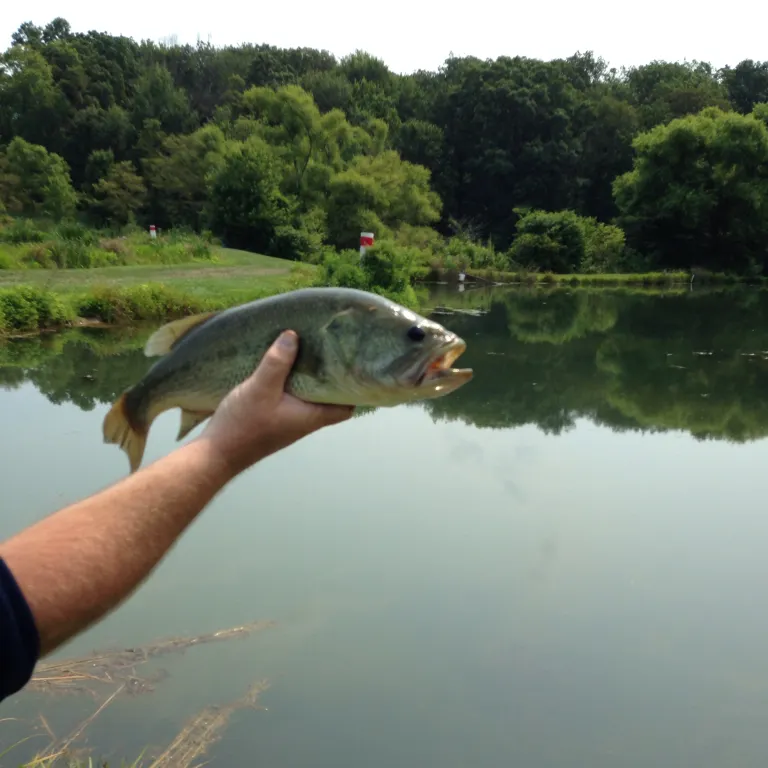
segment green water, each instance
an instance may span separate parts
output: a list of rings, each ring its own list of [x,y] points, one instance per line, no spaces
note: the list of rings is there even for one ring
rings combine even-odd
[[[148,694],[118,697],[86,731],[95,754],[133,758],[145,747],[163,748],[196,711],[241,697],[250,683],[266,677],[265,711],[239,710],[209,754],[214,765],[291,767],[606,768],[765,766],[768,755],[768,613],[763,606],[768,574],[768,494],[768,295],[755,291],[646,295],[562,290],[467,293],[461,301],[483,314],[444,317],[443,322],[466,337],[475,379],[458,393],[429,404],[377,411],[313,436],[264,462],[237,480],[204,513],[146,585],[117,612],[57,653],[61,658],[146,643],[162,637],[205,633],[259,619],[274,619],[276,627],[244,639],[202,646],[157,662],[169,674]],[[125,455],[101,442],[101,421],[109,403],[147,368],[139,333],[126,337],[90,331],[0,347],[2,507],[0,538],[126,474]],[[27,692],[0,706],[0,740],[5,746],[28,732],[41,711],[58,735],[64,735],[100,703],[81,694],[51,696]],[[163,415],[153,427],[146,458],[151,461],[173,448],[179,413]],[[46,742],[40,737],[12,753],[19,759]]]

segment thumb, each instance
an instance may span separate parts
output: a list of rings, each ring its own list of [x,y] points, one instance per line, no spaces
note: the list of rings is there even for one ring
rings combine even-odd
[[[260,362],[253,375],[255,382],[269,390],[278,390],[282,392],[287,378],[298,353],[298,338],[294,331],[284,331],[276,340],[267,351]]]

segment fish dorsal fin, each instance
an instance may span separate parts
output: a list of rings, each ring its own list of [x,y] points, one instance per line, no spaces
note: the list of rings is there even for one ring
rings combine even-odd
[[[152,334],[146,343],[144,349],[145,356],[149,357],[165,355],[170,352],[179,340],[194,328],[202,324],[217,314],[217,312],[209,312],[185,317],[168,323],[162,326]]]

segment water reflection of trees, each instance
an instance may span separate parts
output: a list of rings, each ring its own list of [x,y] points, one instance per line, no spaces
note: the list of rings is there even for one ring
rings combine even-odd
[[[119,333],[112,331],[78,330],[51,336],[18,340],[0,346],[0,388],[16,388],[26,381],[31,383],[53,403],[71,402],[83,410],[92,410],[96,405],[113,402],[126,387],[140,378],[152,363],[141,352],[141,342],[147,334]]]
[[[649,295],[603,291],[510,292],[492,301],[488,313],[481,317],[451,317],[450,326],[471,341],[464,361],[476,370],[475,381],[447,398],[426,404],[435,419],[458,419],[484,427],[501,427],[534,423],[546,431],[559,432],[583,417],[615,429],[685,430],[698,437],[743,441],[768,435],[768,294],[755,290]]]
[[[698,437],[740,441],[756,439],[768,433],[768,293],[755,290],[670,294],[658,296],[610,291],[561,290],[555,291],[527,290],[482,295],[487,312],[480,317],[457,315],[440,319],[467,339],[470,347],[462,361],[475,369],[475,380],[451,396],[424,404],[435,420],[458,419],[482,428],[504,428],[533,423],[548,432],[557,433],[570,428],[579,417],[619,430],[685,430]],[[71,402],[86,410],[114,401],[123,389],[140,378],[151,363],[141,352],[142,333],[123,336],[105,332],[82,331],[10,343],[0,347],[0,386],[11,389],[31,381],[52,403]]]

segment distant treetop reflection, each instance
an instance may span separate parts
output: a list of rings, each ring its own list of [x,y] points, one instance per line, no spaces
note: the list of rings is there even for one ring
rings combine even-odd
[[[460,363],[475,368],[474,380],[450,396],[422,404],[436,421],[457,419],[481,428],[509,428],[533,423],[546,432],[559,433],[571,427],[581,417],[616,430],[684,430],[699,438],[749,441],[768,435],[768,292],[750,289],[653,294],[581,289],[468,291],[461,298],[470,306],[482,306],[486,314],[441,316],[441,322],[467,339],[468,349]],[[86,411],[112,402],[126,387],[137,381],[154,361],[145,358],[140,348],[149,332],[80,331],[10,342],[0,346],[0,386],[10,390],[30,381],[53,403],[71,402]]]

